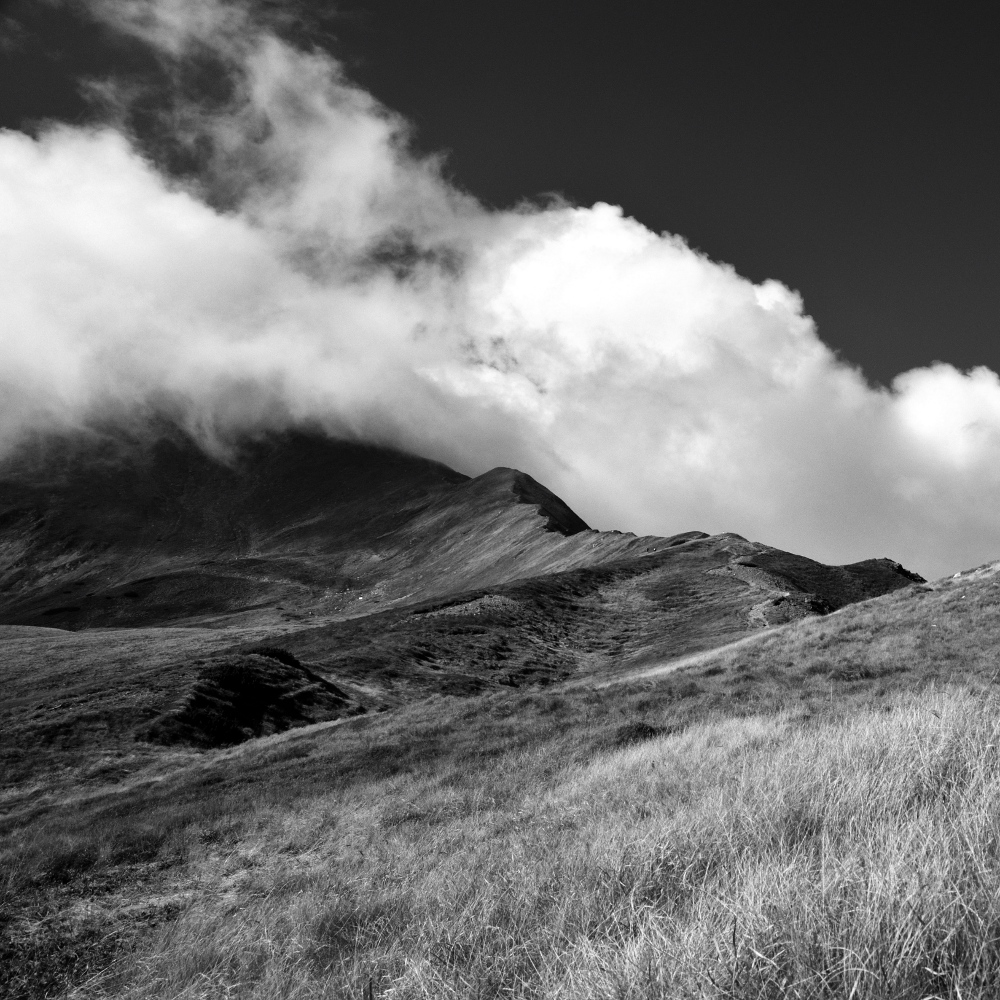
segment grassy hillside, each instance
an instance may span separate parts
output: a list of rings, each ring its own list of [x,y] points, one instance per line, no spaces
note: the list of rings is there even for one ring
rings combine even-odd
[[[989,567],[956,579],[913,586],[841,610],[757,632],[732,645],[663,662],[637,660],[539,687],[494,685],[462,697],[434,691],[396,705],[215,749],[88,744],[94,769],[102,751],[121,772],[59,783],[58,747],[41,770],[24,750],[20,783],[0,824],[5,949],[0,966],[7,995],[102,997],[726,997],[989,998],[1000,975],[1000,815],[998,811],[1000,577]],[[126,750],[151,757],[129,765]]]

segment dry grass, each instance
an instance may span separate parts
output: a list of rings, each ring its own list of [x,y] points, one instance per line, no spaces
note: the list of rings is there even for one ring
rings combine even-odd
[[[770,633],[674,672],[597,690],[497,691],[473,699],[435,698],[395,711],[162,762],[146,778],[36,806],[0,823],[0,923],[6,910],[13,958],[36,954],[6,979],[9,996],[65,996],[145,998],[484,997],[993,998],[1000,978],[1000,696],[996,691],[999,589],[991,576],[896,594]]]
[[[244,838],[225,852],[206,850],[188,862],[194,902],[159,938],[79,990],[76,996],[175,997],[687,997],[994,997],[1000,967],[1000,701],[951,690],[896,698],[891,706],[818,727],[786,714],[711,722],[553,771],[544,752],[511,755],[492,766],[388,778],[336,795],[316,797],[292,812],[262,809]]]

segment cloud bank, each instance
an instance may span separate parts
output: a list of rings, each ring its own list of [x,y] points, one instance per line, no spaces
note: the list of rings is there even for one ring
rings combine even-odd
[[[169,78],[180,81],[189,61],[210,59],[226,85],[211,104],[171,94],[166,141],[195,155],[199,170],[178,175],[127,124],[129,90],[106,86],[123,111],[116,124],[49,127],[37,135],[0,131],[0,445],[9,447],[26,429],[77,424],[107,412],[167,408],[205,438],[312,420],[334,434],[396,445],[476,474],[498,464],[520,467],[548,485],[593,525],[649,533],[729,530],[834,563],[886,554],[931,577],[1000,557],[1000,379],[985,367],[963,372],[943,363],[901,374],[888,389],[874,388],[823,344],[798,295],[776,281],[756,285],[668,234],[657,235],[609,204],[489,210],[445,179],[440,160],[412,153],[406,123],[348,80],[326,53],[298,49],[238,6],[182,0],[91,3],[92,14],[153,48]]]

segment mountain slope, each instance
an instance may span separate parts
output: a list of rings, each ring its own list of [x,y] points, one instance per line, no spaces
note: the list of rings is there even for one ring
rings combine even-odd
[[[500,468],[472,480],[437,463],[381,448],[331,440],[317,433],[285,433],[242,444],[223,460],[209,455],[176,428],[157,428],[154,439],[97,431],[34,439],[0,466],[0,622],[70,628],[237,622],[240,613],[281,626],[312,618],[329,620],[358,615],[374,601],[383,606],[417,602],[543,575],[644,558],[701,536],[698,532],[662,539],[593,531],[559,499],[524,473]],[[815,594],[817,611],[902,585],[910,579],[888,562],[809,571],[770,550],[762,564],[731,568],[730,577],[764,593]],[[782,612],[761,607],[758,624],[782,619]]]
[[[0,976],[18,990],[42,983],[53,996],[103,969],[93,995],[206,995],[249,988],[262,997],[288,996],[282,984],[343,995],[467,997],[487,982],[503,995],[589,995],[663,996],[678,984],[694,995],[785,995],[789,975],[803,985],[798,995],[929,996],[942,974],[980,1000],[993,996],[1000,951],[982,928],[996,918],[996,674],[998,563],[953,579],[911,587],[753,634],[673,671],[668,663],[622,671],[612,686],[492,687],[473,697],[417,699],[388,712],[341,718],[217,748],[136,740],[92,742],[63,720],[39,730],[40,675],[19,668],[26,650],[5,660],[6,689],[15,701],[0,728],[22,755],[18,784],[4,793],[0,859],[12,876],[0,892]],[[175,660],[186,648],[190,673],[200,635],[217,643],[206,664],[223,655],[228,629],[77,631],[0,627],[6,651],[46,644],[37,671],[64,666],[59,695],[82,712],[99,700],[99,684],[144,668],[148,650],[172,635]],[[169,654],[144,679],[172,677]],[[102,641],[115,649],[114,671],[101,668]],[[51,754],[53,770],[38,769],[41,754]]]
[[[105,625],[148,625],[230,615],[241,610],[292,604],[296,614],[342,614],[357,597],[376,596],[386,600],[448,592],[455,584],[482,585],[542,571],[589,563],[628,546],[619,535],[591,533],[586,543],[567,541],[587,527],[557,498],[522,473],[499,469],[474,481],[436,463],[369,446],[333,441],[318,434],[292,433],[243,444],[224,460],[211,457],[178,430],[167,430],[151,441],[95,432],[35,440],[0,466],[0,591],[4,622],[78,628]]]
[[[299,432],[244,443],[224,460],[209,455],[177,429],[159,428],[152,439],[105,432],[37,439],[0,467],[0,628],[4,627],[6,700],[0,708],[0,756],[19,786],[32,775],[60,773],[59,786],[86,778],[108,752],[128,759],[133,773],[161,766],[156,733],[173,732],[172,745],[208,746],[215,738],[176,719],[203,718],[206,696],[244,720],[224,731],[254,738],[264,732],[403,706],[441,693],[468,696],[488,690],[600,682],[909,585],[916,578],[888,559],[834,568],[730,534],[709,536],[695,530],[663,539],[593,531],[560,500],[522,472],[500,468],[473,479],[422,458]],[[263,646],[285,660],[285,675],[254,658]],[[62,757],[68,747],[77,749],[72,768]]]
[[[274,435],[212,458],[178,430],[160,429],[152,439],[107,432],[37,440],[0,467],[0,909],[0,989],[13,996],[174,994],[288,996],[288,982],[318,994],[391,996],[546,995],[573,941],[609,951],[598,967],[617,969],[637,922],[682,915],[707,873],[673,841],[636,854],[635,832],[651,837],[692,802],[691,774],[709,754],[723,773],[792,730],[922,683],[993,671],[994,571],[927,586],[889,559],[832,567],[730,534],[641,537],[591,530],[559,499],[522,472],[500,468],[473,479],[422,459],[303,433]],[[719,871],[733,871],[738,816],[711,842]],[[779,721],[734,721],[747,744],[731,762],[725,719],[773,710]],[[730,924],[721,938],[702,927],[708,954],[724,955]],[[691,739],[695,749],[664,760],[659,744]],[[619,773],[618,755],[643,751],[640,769]]]

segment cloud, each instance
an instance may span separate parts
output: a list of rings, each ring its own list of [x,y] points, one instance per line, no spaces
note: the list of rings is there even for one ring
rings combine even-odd
[[[411,153],[407,123],[350,82],[328,54],[297,49],[236,5],[182,0],[100,0],[91,12],[154,48],[172,80],[180,80],[186,60],[210,58],[227,85],[209,104],[177,91],[159,124],[174,123],[170,140],[199,150],[197,171],[169,171],[152,145],[128,127],[126,88],[117,125],[53,127],[37,137],[0,132],[0,444],[11,444],[26,428],[74,424],[111,410],[169,407],[205,438],[288,423],[316,420],[335,434],[394,444],[476,474],[501,463],[529,470],[596,526],[654,533],[730,530],[834,563],[887,554],[932,577],[1000,556],[1000,523],[994,499],[1000,479],[1000,379],[985,368],[963,373],[945,363],[904,373],[887,389],[874,388],[823,344],[798,295],[776,281],[755,285],[668,234],[657,235],[609,204],[488,210],[443,178],[440,160]]]

